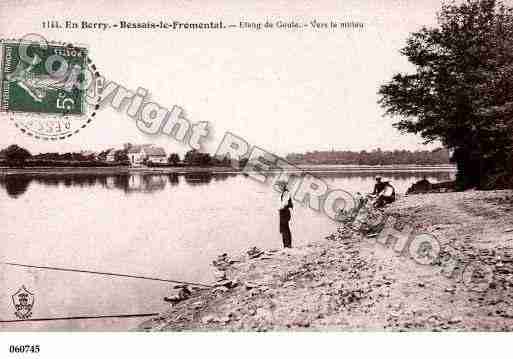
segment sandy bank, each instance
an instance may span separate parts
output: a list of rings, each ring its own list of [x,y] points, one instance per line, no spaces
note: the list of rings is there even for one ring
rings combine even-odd
[[[267,251],[253,259],[244,254],[227,267],[227,278],[237,284],[234,288],[221,287],[194,292],[192,297],[173,306],[166,312],[141,324],[138,329],[155,331],[166,330],[423,330],[428,331],[463,330],[486,331],[513,330],[513,191],[472,192],[416,195],[401,198],[385,212],[397,219],[399,229],[406,223],[413,226],[415,233],[431,233],[438,239],[444,251],[449,250],[458,256],[459,263],[450,277],[440,273],[442,267],[439,262],[434,265],[419,265],[407,255],[398,253],[375,242],[350,235],[344,229],[334,233],[330,240],[323,240],[290,250]],[[493,270],[493,279],[489,288],[483,292],[473,290],[461,280],[464,267],[473,261],[483,262]]]

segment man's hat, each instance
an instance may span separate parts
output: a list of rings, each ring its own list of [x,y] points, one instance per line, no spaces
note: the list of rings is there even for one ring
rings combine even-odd
[[[275,186],[279,188],[283,188],[287,189],[287,187],[288,183],[289,182],[281,180],[283,181],[277,181],[275,184]]]

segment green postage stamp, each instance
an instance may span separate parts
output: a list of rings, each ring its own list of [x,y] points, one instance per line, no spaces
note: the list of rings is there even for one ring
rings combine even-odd
[[[57,43],[19,41],[13,40],[2,40],[0,44],[0,87],[1,91],[0,106],[0,113],[6,113],[19,129],[28,135],[47,140],[64,139],[77,132],[91,121],[86,100],[87,89],[84,84],[89,71],[90,61],[88,57],[88,49],[84,46],[74,46]]]

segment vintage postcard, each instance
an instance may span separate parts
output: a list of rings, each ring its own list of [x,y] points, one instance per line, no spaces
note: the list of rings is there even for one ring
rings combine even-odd
[[[499,0],[230,1],[121,1],[5,0],[0,5],[0,332],[283,332],[292,335],[298,332],[510,332],[513,322],[513,3]],[[40,342],[10,342],[6,350],[11,356],[40,353]]]

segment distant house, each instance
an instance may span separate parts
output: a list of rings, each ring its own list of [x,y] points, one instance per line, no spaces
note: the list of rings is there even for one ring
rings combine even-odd
[[[159,164],[166,164],[167,162],[167,156],[165,150],[161,147],[150,146],[144,148],[145,153],[147,157],[147,161],[152,163]]]
[[[136,145],[131,147],[128,151],[128,156],[131,166],[140,166],[148,162],[159,164],[163,164],[167,163],[167,156],[165,151],[163,148],[151,145]]]
[[[115,154],[117,150],[115,149],[111,149],[107,152],[106,157],[106,162],[115,162],[116,160]]]
[[[93,151],[85,150],[86,151],[81,151],[80,154],[84,157],[90,160],[97,160],[97,153]]]
[[[145,156],[142,146],[137,145],[133,145],[128,149],[127,153],[130,163],[131,166],[140,166],[144,164]]]

